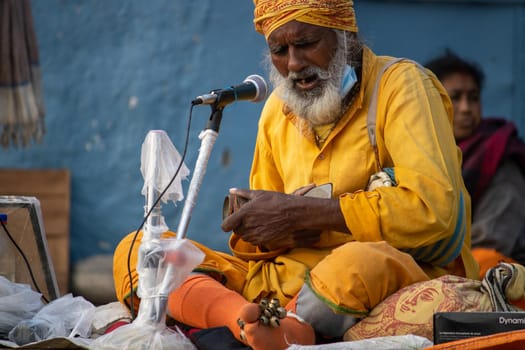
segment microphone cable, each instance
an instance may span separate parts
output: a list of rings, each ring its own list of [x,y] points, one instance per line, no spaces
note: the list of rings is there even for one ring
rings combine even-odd
[[[191,128],[192,114],[194,106],[193,103],[190,108],[186,130],[184,146],[180,162],[173,176],[168,184],[165,188],[160,194],[152,206],[148,211],[145,216],[139,227],[135,231],[130,247],[128,251],[127,262],[127,269],[129,282],[130,294],[130,304],[129,306],[132,320],[134,320],[136,316],[134,310],[134,300],[133,280],[131,270],[131,254],[139,232],[142,230],[144,225],[151,214],[153,210],[157,205],[176,178],[184,162],[186,156],[189,140],[189,133]]]
[[[19,252],[25,263],[31,278],[33,284],[38,293],[40,293],[43,300],[47,303],[49,303],[49,301],[44,295],[38,285],[35,278],[29,262],[26,256],[21,248],[16,242],[5,225],[4,220],[0,220],[0,223],[6,233],[8,237],[16,248],[18,252]]]

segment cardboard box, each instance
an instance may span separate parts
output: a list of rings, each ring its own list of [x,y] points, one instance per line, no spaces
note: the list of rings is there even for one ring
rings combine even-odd
[[[439,344],[461,339],[487,335],[521,329],[525,329],[525,312],[439,312],[434,314],[433,323],[434,323],[433,332],[434,344]]]

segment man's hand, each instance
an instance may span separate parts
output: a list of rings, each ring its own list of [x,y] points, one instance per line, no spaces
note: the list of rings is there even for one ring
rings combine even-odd
[[[315,185],[307,185],[297,190],[291,195],[278,192],[232,189],[229,194],[241,197],[248,201],[224,220],[221,227],[225,232],[234,231],[246,241],[267,250],[283,248],[308,247],[319,241],[322,230],[318,229],[310,229],[303,226],[302,217],[307,211],[308,199],[301,196]]]

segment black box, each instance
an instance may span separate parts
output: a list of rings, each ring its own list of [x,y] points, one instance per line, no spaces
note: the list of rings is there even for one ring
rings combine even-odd
[[[456,340],[516,330],[525,329],[525,312],[436,312],[433,318],[433,332],[434,344],[440,344]]]

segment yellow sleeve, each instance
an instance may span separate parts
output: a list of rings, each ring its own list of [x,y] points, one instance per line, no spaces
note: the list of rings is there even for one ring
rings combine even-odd
[[[341,195],[340,204],[347,224],[355,239],[364,241],[384,239],[399,249],[420,249],[419,253],[425,255],[440,256],[447,255],[438,263],[445,265],[459,255],[469,231],[468,222],[470,200],[462,182],[460,160],[451,127],[452,109],[447,95],[435,78],[424,73],[414,63],[399,63],[386,72],[381,81],[377,109],[376,129],[380,156],[383,166],[393,168],[397,187],[382,187],[370,192],[362,191]]]

